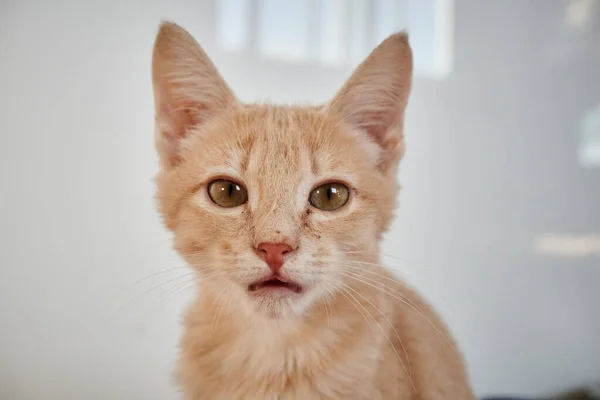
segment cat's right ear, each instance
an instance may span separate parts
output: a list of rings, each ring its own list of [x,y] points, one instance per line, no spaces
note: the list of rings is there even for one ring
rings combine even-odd
[[[188,32],[174,23],[165,22],[161,25],[155,41],[152,63],[152,75],[155,105],[156,131],[156,144],[163,166],[173,166],[179,162],[182,142],[190,133],[192,129],[205,123],[236,103],[236,98],[221,76],[212,62],[200,46]]]

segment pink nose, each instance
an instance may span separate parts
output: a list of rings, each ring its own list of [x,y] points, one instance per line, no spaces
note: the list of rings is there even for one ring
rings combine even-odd
[[[284,255],[294,250],[288,245],[284,243],[262,243],[257,246],[257,252],[260,257],[264,259],[268,266],[272,271],[274,273],[278,273],[282,266],[284,262]]]

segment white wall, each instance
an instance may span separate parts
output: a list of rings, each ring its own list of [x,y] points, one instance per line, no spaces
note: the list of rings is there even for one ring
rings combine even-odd
[[[170,375],[176,352],[180,312],[190,292],[174,294],[186,269],[175,269],[134,285],[135,281],[167,268],[183,267],[182,261],[171,251],[169,238],[155,213],[153,177],[157,167],[153,146],[153,117],[150,72],[151,47],[160,19],[169,18],[187,27],[205,46],[241,98],[307,102],[326,99],[342,82],[345,76],[323,79],[315,66],[282,69],[281,64],[248,68],[215,51],[207,26],[212,17],[208,3],[200,0],[172,2],[62,1],[16,1],[0,3],[0,189],[0,398],[10,400],[39,399],[178,399]],[[600,292],[590,281],[599,277],[598,272],[550,268],[546,271],[520,270],[510,266],[449,265],[428,246],[427,235],[438,228],[423,205],[429,174],[440,165],[420,170],[427,148],[416,132],[408,132],[409,152],[403,171],[404,188],[400,218],[387,238],[386,252],[407,261],[389,257],[389,264],[412,278],[446,317],[465,352],[478,393],[503,392],[536,393],[553,390],[600,377],[600,333],[598,311]],[[409,115],[422,115],[426,110],[412,108]]]

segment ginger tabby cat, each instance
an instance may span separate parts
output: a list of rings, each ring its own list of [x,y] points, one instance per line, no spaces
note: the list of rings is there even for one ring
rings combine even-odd
[[[453,400],[474,399],[461,356],[442,321],[429,305],[380,264],[380,239],[392,221],[398,188],[395,170],[404,152],[403,121],[412,81],[412,53],[406,33],[391,35],[361,64],[331,102],[318,108],[245,104],[238,101],[204,51],[184,29],[172,23],[161,24],[153,52],[152,71],[156,112],[156,142],[161,164],[157,179],[157,195],[164,224],[173,232],[175,247],[197,274],[198,295],[187,312],[177,375],[185,400],[392,399]]]

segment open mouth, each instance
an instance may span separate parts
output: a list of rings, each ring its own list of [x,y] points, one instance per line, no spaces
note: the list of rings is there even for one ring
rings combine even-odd
[[[248,286],[248,290],[251,292],[277,290],[281,289],[284,290],[289,290],[295,293],[300,293],[302,290],[301,286],[293,282],[287,281],[277,277],[273,277],[266,280],[259,281],[253,283]]]

